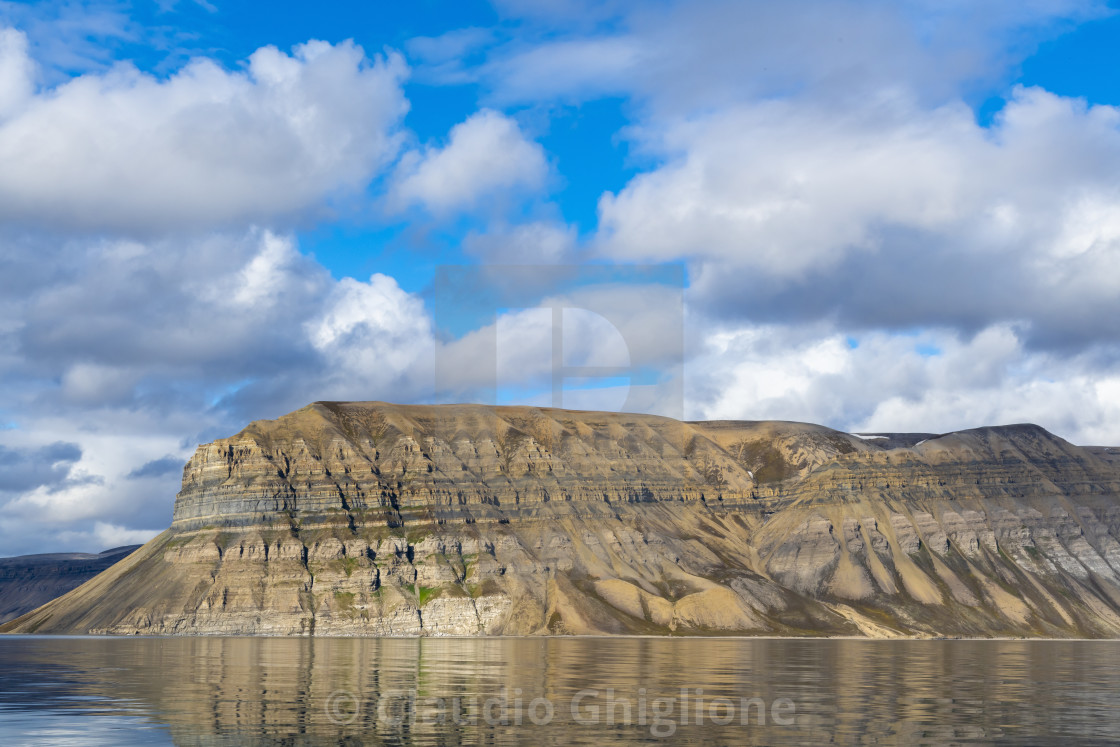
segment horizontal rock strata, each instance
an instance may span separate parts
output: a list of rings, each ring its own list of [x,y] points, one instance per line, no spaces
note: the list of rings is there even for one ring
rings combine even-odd
[[[86,585],[1,628],[13,632],[328,635],[468,635],[594,633],[913,636],[1116,636],[1120,631],[1120,461],[1113,449],[1076,447],[1033,425],[1009,426],[944,434],[883,434],[882,438],[857,437],[814,425],[771,422],[682,422],[652,416],[484,406],[399,406],[380,403],[317,403],[275,421],[257,421],[235,436],[201,446],[186,466],[170,530]]]

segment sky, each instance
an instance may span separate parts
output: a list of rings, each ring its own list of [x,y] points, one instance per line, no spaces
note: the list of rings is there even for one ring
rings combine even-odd
[[[0,2],[0,555],[101,549],[146,540],[168,525],[183,466],[198,445],[319,400],[471,401],[632,410],[692,418],[806,420],[851,432],[947,430],[1032,421],[1078,444],[1120,444],[1120,4],[1097,0],[579,1],[255,3],[220,0]]]

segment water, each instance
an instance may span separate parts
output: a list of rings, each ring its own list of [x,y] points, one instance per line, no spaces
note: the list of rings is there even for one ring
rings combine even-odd
[[[1120,642],[770,640],[613,638],[488,639],[61,638],[0,636],[0,743],[64,745],[318,743],[451,745],[729,744],[794,745],[813,743],[868,744],[1062,744],[1120,742]]]

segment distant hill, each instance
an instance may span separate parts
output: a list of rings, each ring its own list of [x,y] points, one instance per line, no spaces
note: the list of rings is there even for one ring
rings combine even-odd
[[[140,544],[110,549],[98,554],[78,553],[64,553],[42,554],[0,558],[0,623],[10,620],[30,611],[75,588],[138,549]]]

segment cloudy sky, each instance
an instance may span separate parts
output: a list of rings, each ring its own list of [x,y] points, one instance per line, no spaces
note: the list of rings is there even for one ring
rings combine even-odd
[[[167,525],[183,464],[198,444],[321,399],[553,403],[553,359],[601,374],[561,381],[565,406],[637,409],[698,418],[803,419],[850,431],[933,431],[1030,420],[1082,444],[1120,444],[1120,17],[1114,4],[1089,0],[950,0],[603,2],[521,0],[327,3],[140,0],[129,2],[0,2],[0,555],[103,548],[146,539]]]

